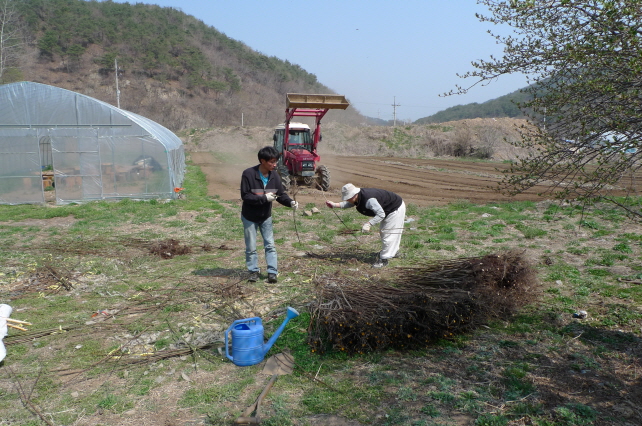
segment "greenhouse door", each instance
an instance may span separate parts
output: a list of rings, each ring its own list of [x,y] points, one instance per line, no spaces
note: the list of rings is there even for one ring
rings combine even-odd
[[[38,149],[38,135],[36,129],[12,128],[8,127],[3,129],[0,147],[0,204],[44,203],[44,198]]]
[[[85,200],[102,199],[102,191],[97,131],[92,128],[57,128],[50,129],[56,196],[57,204],[63,204]]]

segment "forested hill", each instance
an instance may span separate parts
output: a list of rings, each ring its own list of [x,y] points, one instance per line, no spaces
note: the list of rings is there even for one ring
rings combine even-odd
[[[427,124],[461,120],[463,119],[484,118],[497,118],[501,117],[516,118],[522,118],[524,114],[516,107],[515,102],[522,102],[526,100],[527,95],[518,90],[495,99],[490,100],[480,104],[474,103],[463,105],[459,105],[448,108],[433,115],[416,120],[414,124]]]
[[[3,0],[10,7],[0,14],[0,21],[4,26],[4,42],[0,46],[5,61],[0,61],[0,82],[33,81],[69,89],[117,105],[115,59],[119,66],[120,108],[146,116],[173,130],[188,128],[238,124],[270,126],[280,123],[284,117],[286,93],[334,93],[318,81],[315,75],[286,60],[267,56],[205,24],[196,18],[173,8],[161,7],[155,5],[73,0]],[[365,119],[352,107],[345,111],[330,111],[325,120],[354,124],[361,124]]]

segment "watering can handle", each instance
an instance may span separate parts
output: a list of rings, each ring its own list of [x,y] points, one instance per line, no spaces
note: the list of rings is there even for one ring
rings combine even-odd
[[[251,318],[236,320],[229,326],[225,333],[224,339],[225,351],[226,357],[232,361],[233,361],[233,357],[229,355],[229,347],[228,340],[229,334],[234,327],[238,324],[243,323],[254,321],[260,324],[262,323],[261,318],[257,317],[252,317],[254,318]]]

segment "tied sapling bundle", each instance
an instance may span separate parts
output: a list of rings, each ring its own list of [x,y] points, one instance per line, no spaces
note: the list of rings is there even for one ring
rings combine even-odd
[[[351,354],[371,352],[389,348],[406,349],[424,347],[431,342],[441,338],[451,338],[458,334],[468,332],[485,324],[492,318],[507,318],[532,299],[535,281],[535,272],[520,252],[509,252],[502,254],[430,262],[420,267],[395,269],[395,278],[382,281],[360,280],[337,275],[317,279],[315,301],[310,305],[311,319],[309,330],[309,344],[314,352],[323,352],[331,348]]]

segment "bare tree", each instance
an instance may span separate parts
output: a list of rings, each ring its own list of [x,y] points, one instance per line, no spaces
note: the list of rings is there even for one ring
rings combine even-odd
[[[522,139],[514,145],[530,149],[533,154],[521,159],[507,173],[501,187],[508,193],[516,194],[543,182],[551,183],[549,194],[564,199],[588,202],[604,198],[611,189],[622,185],[622,179],[629,173],[639,171],[642,166],[642,58],[640,51],[642,44],[642,3],[638,0],[477,0],[490,9],[491,16],[477,15],[481,21],[499,25],[508,24],[514,31],[510,36],[493,35],[504,48],[504,55],[472,63],[476,70],[463,75],[476,81],[471,85],[487,84],[505,74],[520,73],[528,76],[532,84],[524,91],[530,96],[518,106],[539,126],[523,129]],[[451,93],[463,93],[471,88],[460,87]],[[607,197],[611,201],[621,205],[620,199]],[[638,206],[635,213],[642,217]]]
[[[20,16],[16,8],[16,3],[20,0],[0,0],[0,81],[4,81],[6,77],[5,74],[9,68],[16,67],[18,63],[19,51],[23,44],[21,39],[22,31],[21,27]]]

